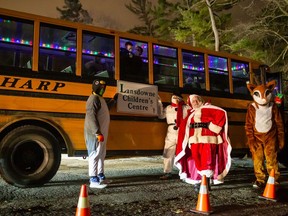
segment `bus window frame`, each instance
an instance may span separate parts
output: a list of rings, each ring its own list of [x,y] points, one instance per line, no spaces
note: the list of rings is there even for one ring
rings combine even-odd
[[[120,60],[119,63],[119,70],[120,76],[119,74],[119,79],[127,81],[137,82],[145,84],[149,84],[150,77],[149,68],[149,41],[140,40],[136,38],[131,38],[120,36],[118,40],[119,42],[119,51],[115,50],[115,52],[118,52]],[[121,74],[121,70],[121,62],[121,60],[123,64],[125,60],[121,56],[121,51],[126,49],[125,46],[126,41],[132,43],[132,50],[131,52],[133,56],[132,59],[135,55],[136,56],[134,51],[137,46],[140,46],[143,50],[142,55],[138,57],[140,57],[142,63],[141,68],[141,72],[139,76],[135,75],[135,78],[133,73],[124,74],[124,69],[122,68],[123,70]],[[144,67],[146,63],[147,65],[148,66],[143,68],[147,68],[147,71],[142,69],[144,64]],[[134,76],[129,78],[129,74]],[[124,47],[123,44],[123,42],[124,43]]]
[[[216,55],[212,54],[208,54],[207,57],[207,64],[208,68],[207,68],[209,73],[210,89],[212,91],[222,92],[227,93],[231,93],[231,70],[229,66],[229,59],[231,58]],[[218,73],[217,72],[221,72],[218,74],[228,76],[227,77],[228,81],[228,89],[226,91],[221,89],[211,89],[213,88],[211,84],[212,79],[211,78],[211,73],[217,75]],[[227,71],[223,70],[219,70],[218,68],[214,68],[210,67],[209,62],[209,57],[224,59],[226,60],[226,65]],[[215,81],[215,79],[212,80]],[[214,70],[215,72],[213,72]],[[224,83],[226,83],[225,81]]]
[[[115,45],[115,36],[110,34],[101,33],[85,30],[83,30],[81,36],[82,36],[81,45],[82,50],[81,55],[81,62],[82,66],[81,71],[81,76],[84,77],[92,78],[92,77],[96,78],[100,78],[111,79],[109,80],[115,79],[115,69],[116,69],[115,64],[115,54],[116,56],[115,50],[116,52]],[[99,59],[97,60],[101,59],[100,61],[103,59],[108,59],[109,62],[110,60],[113,62],[113,66],[112,67],[114,70],[109,70],[109,72],[107,68],[108,77],[97,76],[90,76],[85,73],[85,64],[89,62],[87,62],[82,61],[87,57],[90,58],[90,57],[94,59],[94,60]],[[88,50],[85,50],[83,44],[85,43],[84,41],[84,37],[85,33],[87,35],[94,35],[95,37],[94,39],[98,37],[98,35],[100,39],[103,38],[110,40],[113,46],[113,48],[112,52],[107,52],[103,54],[102,52],[103,50],[100,51],[96,53],[98,54],[84,52]],[[93,52],[91,49],[90,52]],[[103,65],[104,67],[104,63],[102,63]],[[106,68],[107,66],[105,62]]]
[[[0,37],[0,43],[7,47],[8,52],[9,50],[14,52],[13,63],[12,65],[0,65],[7,67],[25,68],[32,69],[33,49],[33,44],[34,38],[32,33],[30,39],[16,38],[20,36],[18,35],[14,36],[10,35],[10,37],[3,37],[6,36]],[[34,28],[34,24],[32,20],[19,18],[5,15],[0,15],[0,20],[6,20],[8,24],[9,23],[12,22],[16,24],[17,27],[20,23],[22,26],[26,25],[32,28],[32,32]],[[30,54],[30,59],[25,65],[21,63],[21,59],[19,59],[21,55],[26,53]],[[27,49],[27,51],[21,51],[21,48]],[[28,68],[28,63],[30,60],[30,65]],[[30,53],[28,53],[29,49],[31,49]],[[19,46],[19,49],[15,49],[16,46],[18,48]],[[14,47],[14,48],[10,49],[10,47]]]
[[[179,57],[178,52],[179,54],[179,48],[173,46],[158,44],[160,43],[152,43],[152,47],[153,67],[153,83],[156,85],[165,87],[169,86],[173,89],[174,88],[179,88],[180,84],[179,79],[180,81],[179,74],[179,67],[180,69],[179,62]],[[172,77],[176,77],[177,78],[177,82],[175,79],[174,84],[174,85],[169,84],[165,83],[161,84],[159,82],[157,83],[155,79],[155,64],[156,66],[155,60],[155,56],[164,57],[162,58],[176,60],[176,66],[170,65],[162,65],[165,67],[170,67],[177,70],[177,73],[174,73],[178,76],[177,77],[172,75]],[[155,46],[159,46],[170,49],[175,49],[175,59],[174,57],[166,56],[168,55],[155,54],[154,49]],[[170,76],[165,74],[162,76]]]
[[[190,50],[184,49],[186,50],[182,50],[182,58],[179,58],[183,61],[181,65],[182,65],[182,69],[183,79],[182,84],[184,89],[186,84],[184,78],[184,70],[186,71],[190,71],[192,73],[196,73],[196,76],[199,77],[198,75],[202,73],[203,73],[204,77],[204,88],[201,87],[201,90],[205,90],[206,88],[206,84],[205,79],[206,81],[205,66],[205,54],[200,52]],[[199,70],[190,69],[184,68],[184,53],[192,55],[196,54],[197,55],[202,56],[203,64],[203,71]],[[199,88],[193,87],[191,87],[192,89],[199,90]],[[189,88],[190,90],[190,87]]]

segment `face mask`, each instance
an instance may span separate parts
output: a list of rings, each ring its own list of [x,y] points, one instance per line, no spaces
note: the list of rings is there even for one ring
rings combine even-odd
[[[105,87],[104,87],[99,90],[98,95],[102,96],[103,95],[105,91]]]

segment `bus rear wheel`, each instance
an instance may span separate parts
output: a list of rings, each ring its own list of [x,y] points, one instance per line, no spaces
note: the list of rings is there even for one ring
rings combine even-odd
[[[61,149],[58,141],[54,135],[46,129],[37,126],[27,125],[15,129],[6,135],[2,140],[0,144],[0,172],[4,180],[10,184],[20,187],[29,187],[42,185],[52,179],[56,173],[60,165],[61,159]]]

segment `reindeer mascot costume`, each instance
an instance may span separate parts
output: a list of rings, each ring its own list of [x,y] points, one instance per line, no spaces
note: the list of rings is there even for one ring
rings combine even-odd
[[[258,188],[262,188],[266,185],[267,176],[273,168],[275,171],[275,184],[279,183],[278,181],[280,174],[278,166],[277,152],[284,147],[284,130],[282,118],[277,106],[272,100],[272,92],[276,85],[276,81],[272,80],[266,84],[257,85],[251,84],[247,84],[247,87],[250,92],[252,96],[254,101],[248,107],[247,111],[245,128],[249,147],[251,152],[254,165],[254,172],[256,179],[252,187]],[[264,163],[266,159],[266,168],[267,172],[265,170]]]

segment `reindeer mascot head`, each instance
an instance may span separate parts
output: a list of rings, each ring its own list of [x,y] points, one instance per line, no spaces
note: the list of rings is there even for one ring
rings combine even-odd
[[[265,84],[257,85],[251,84],[247,84],[247,87],[250,92],[252,96],[254,101],[248,107],[246,117],[245,129],[248,141],[248,144],[251,152],[254,165],[254,171],[256,180],[252,186],[256,188],[261,188],[265,186],[268,175],[273,168],[275,172],[275,181],[277,182],[280,175],[278,167],[277,152],[284,147],[284,131],[282,119],[281,115],[276,104],[272,101],[273,97],[272,93],[276,85],[276,81],[273,80]],[[266,169],[264,166],[264,162],[266,159]]]

